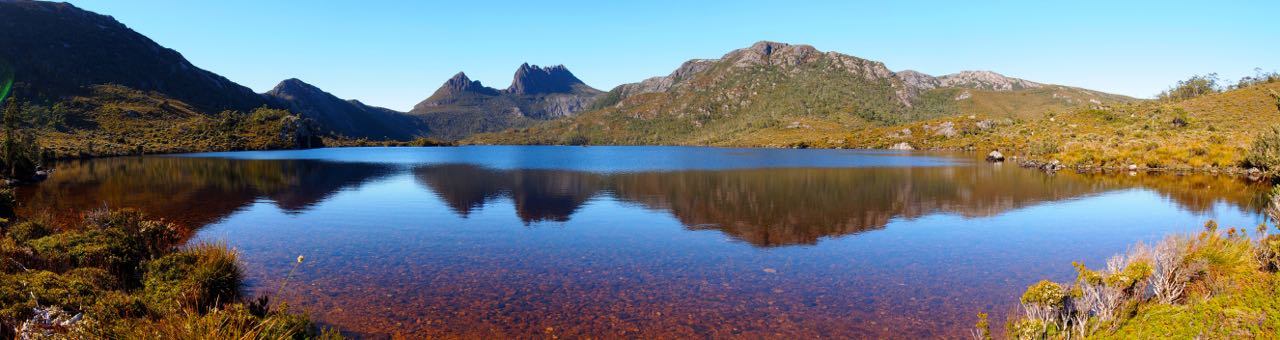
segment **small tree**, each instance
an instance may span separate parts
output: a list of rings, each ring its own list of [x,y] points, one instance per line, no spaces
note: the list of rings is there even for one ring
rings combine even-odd
[[[7,171],[7,175],[11,178],[17,178],[17,161],[20,156],[20,151],[17,146],[18,142],[18,138],[17,134],[20,121],[20,109],[18,104],[14,98],[9,98],[3,116],[3,123],[5,135],[3,144],[4,154],[3,160]]]
[[[5,174],[11,179],[28,179],[33,177],[41,162],[42,153],[34,135],[20,128],[23,120],[20,108],[15,99],[10,97],[4,110],[3,119],[4,138],[1,153]]]
[[[1158,98],[1164,101],[1177,101],[1189,99],[1208,94],[1222,92],[1217,73],[1211,73],[1207,75],[1195,75],[1185,80],[1180,81],[1173,87],[1157,95]]]

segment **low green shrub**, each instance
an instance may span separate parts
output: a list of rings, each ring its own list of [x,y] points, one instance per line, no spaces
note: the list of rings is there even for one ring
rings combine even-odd
[[[45,237],[51,234],[52,230],[37,222],[31,221],[22,221],[7,228],[6,232],[8,236],[18,243],[25,243],[29,241]]]
[[[190,308],[200,311],[205,311],[225,303],[236,302],[240,296],[240,284],[242,275],[237,265],[237,254],[225,247],[203,244],[189,248],[183,251],[167,255],[149,264],[144,279],[144,293],[149,304],[162,311],[171,313]]]

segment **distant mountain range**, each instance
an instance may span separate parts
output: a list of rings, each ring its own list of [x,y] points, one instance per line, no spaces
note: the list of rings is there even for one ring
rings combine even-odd
[[[714,59],[690,60],[668,75],[618,86],[606,93],[587,85],[562,66],[520,65],[507,89],[489,88],[460,72],[407,113],[338,98],[298,79],[287,79],[263,95],[190,63],[181,54],[160,45],[111,18],[63,3],[0,0],[0,58],[14,67],[19,95],[26,100],[54,102],[73,96],[93,95],[92,86],[110,84],[161,95],[182,102],[210,116],[224,110],[246,110],[263,106],[286,109],[313,120],[336,135],[377,140],[406,140],[421,137],[482,142],[535,143],[673,144],[741,144],[759,131],[807,126],[846,127],[898,123],[954,115],[979,113],[1007,117],[1026,117],[1082,105],[1102,105],[1136,100],[1129,97],[1008,77],[988,71],[969,71],[937,77],[913,71],[892,72],[882,63],[833,52],[823,52],[807,45],[761,42]]]
[[[763,41],[746,48],[731,51],[719,59],[700,59],[687,61],[669,75],[615,87],[595,103],[592,111],[532,128],[478,136],[473,141],[481,143],[534,143],[768,145],[751,139],[760,136],[759,131],[819,128],[847,131],[861,126],[893,124],[961,114],[978,114],[1014,118],[1032,116],[1083,105],[1102,105],[1136,100],[1128,97],[1072,87],[1044,84],[1005,76],[989,71],[968,71],[937,77],[914,71],[892,72],[883,63],[833,52],[822,52],[810,46]]]

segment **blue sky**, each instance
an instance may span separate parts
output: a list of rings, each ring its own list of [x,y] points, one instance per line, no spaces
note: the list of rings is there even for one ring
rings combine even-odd
[[[891,2],[813,1],[245,1],[71,0],[79,7],[109,15],[163,45],[178,51],[195,64],[263,93],[285,78],[297,77],[338,96],[405,111],[460,70],[492,87],[505,88],[520,63],[563,64],[590,85],[605,90],[617,85],[668,73],[687,59],[717,57],[760,40],[800,43],[883,62],[892,70],[912,69],[936,75],[981,68],[1030,80],[1076,86],[1147,98],[1189,75],[1216,72],[1231,81],[1253,73],[1256,66],[1268,71],[1280,68],[1280,1],[895,1]]]

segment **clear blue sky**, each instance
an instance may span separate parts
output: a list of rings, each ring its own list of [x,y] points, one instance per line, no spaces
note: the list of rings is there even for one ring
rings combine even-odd
[[[1280,1],[990,1],[886,1],[878,3],[847,1],[402,1],[228,1],[84,0],[71,3],[110,16],[185,56],[195,64],[263,93],[285,78],[297,77],[341,97],[405,111],[460,70],[492,87],[506,87],[519,63],[564,64],[588,84],[601,89],[668,73],[687,59],[717,57],[760,40],[801,43],[883,62],[892,70],[912,69],[936,75],[971,69],[986,69],[1030,80],[1076,86],[1147,98],[1188,75],[1215,72],[1232,82],[1259,67],[1269,71],[1280,68]]]

